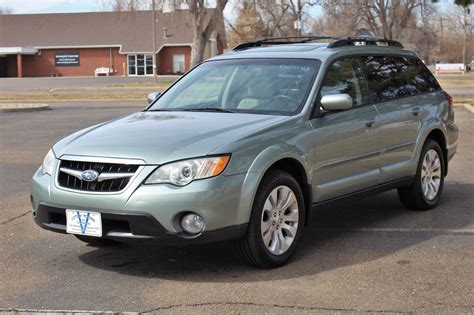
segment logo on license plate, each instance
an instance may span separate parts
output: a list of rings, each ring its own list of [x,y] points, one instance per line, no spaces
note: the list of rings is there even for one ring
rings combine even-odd
[[[75,218],[77,215],[77,219],[79,223],[82,234],[85,234],[87,227],[89,223],[90,217],[90,212],[87,212],[86,216],[85,217],[84,221],[83,221],[79,212],[80,211],[76,211],[76,215],[74,216]]]

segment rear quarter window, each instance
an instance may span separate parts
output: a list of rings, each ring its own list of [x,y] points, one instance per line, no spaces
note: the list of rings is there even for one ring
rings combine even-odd
[[[431,73],[418,58],[410,57],[380,56],[369,56],[363,58],[365,68],[369,85],[371,98],[373,102],[378,102],[425,93],[438,91],[440,88],[435,78]]]

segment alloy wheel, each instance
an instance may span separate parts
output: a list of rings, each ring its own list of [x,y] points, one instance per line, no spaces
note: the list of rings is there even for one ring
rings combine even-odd
[[[442,174],[441,161],[438,153],[435,149],[431,149],[426,152],[422,165],[421,176],[421,182],[423,194],[426,199],[430,201],[435,199],[438,193],[440,187]]]
[[[298,202],[294,193],[288,186],[278,186],[271,192],[265,201],[261,217],[261,233],[263,241],[267,249],[274,255],[280,255],[284,253],[290,248],[294,241],[298,230],[299,212]]]

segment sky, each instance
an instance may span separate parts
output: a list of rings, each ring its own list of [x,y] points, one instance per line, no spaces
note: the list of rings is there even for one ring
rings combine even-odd
[[[6,7],[12,9],[14,14],[43,13],[75,12],[82,12],[97,11],[98,7],[98,0],[0,0],[0,7]]]
[[[98,0],[0,0],[0,7],[6,7],[13,10],[13,14],[24,14],[47,13],[58,13],[81,12],[86,12],[97,11],[100,7]],[[227,19],[232,19],[232,6],[226,6],[225,15]],[[319,10],[317,7],[311,9],[311,15],[317,15]]]
[[[6,7],[13,10],[13,14],[24,14],[47,13],[58,13],[81,12],[86,12],[97,11],[100,7],[100,0],[0,0],[0,7]],[[309,7],[309,14],[312,16],[318,16],[321,12],[321,7],[319,6]],[[227,5],[225,12],[225,17],[229,20],[233,20],[232,6]],[[452,0],[441,0],[439,5],[445,9],[449,7],[453,7]]]

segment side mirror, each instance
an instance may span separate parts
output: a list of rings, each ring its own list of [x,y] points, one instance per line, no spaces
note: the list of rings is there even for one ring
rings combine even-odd
[[[347,110],[351,108],[352,108],[353,102],[352,98],[350,95],[346,94],[335,94],[331,95],[326,95],[322,97],[320,102],[322,107],[326,110],[328,111]]]
[[[161,92],[152,92],[148,94],[148,104],[150,104],[156,100],[161,94]]]

